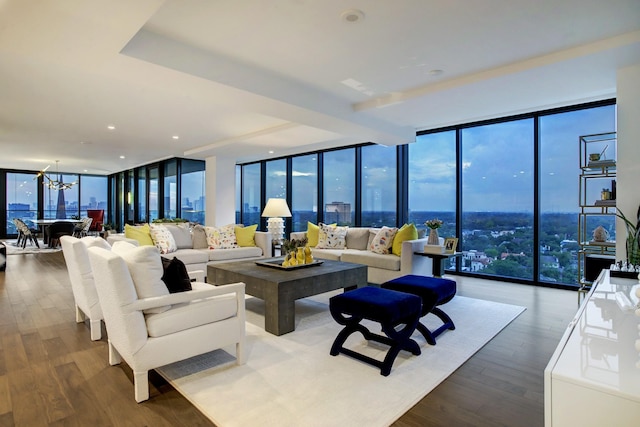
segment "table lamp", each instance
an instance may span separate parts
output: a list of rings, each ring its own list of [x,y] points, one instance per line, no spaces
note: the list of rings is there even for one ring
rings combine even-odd
[[[264,217],[268,217],[267,228],[270,233],[271,233],[273,242],[278,244],[282,243],[284,235],[285,227],[283,217],[292,217],[291,213],[285,199],[277,198],[269,198],[261,216]]]

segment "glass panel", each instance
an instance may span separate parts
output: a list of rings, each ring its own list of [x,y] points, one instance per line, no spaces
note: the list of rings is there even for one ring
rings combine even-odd
[[[605,133],[616,129],[615,117],[616,113],[615,105],[555,114],[541,117],[539,121],[540,145],[540,193],[539,197],[540,215],[540,226],[539,235],[540,245],[539,262],[540,268],[539,281],[574,285],[578,285],[578,242],[579,182],[578,178],[580,162],[579,155],[579,137],[583,135]],[[611,234],[611,239],[615,239],[615,216],[589,217],[587,223],[588,231],[602,224]],[[589,195],[589,200],[596,200],[600,195],[600,190],[611,185],[611,180],[607,180],[594,189],[595,194]]]
[[[181,218],[196,223],[205,224],[205,162],[189,160],[182,160],[181,188]]]
[[[240,165],[236,165],[235,172],[235,203],[236,221],[235,219],[236,224],[241,224],[241,203],[242,199],[241,186],[242,167]]]
[[[107,212],[108,188],[108,178],[105,176],[96,176],[80,175],[81,202],[80,217],[87,217],[87,209],[101,209]]]
[[[292,199],[291,203],[292,221],[292,231],[307,231],[307,222],[311,222],[317,224],[317,213],[318,209],[317,205],[318,195],[318,166],[316,153],[311,155],[292,157]]]
[[[146,222],[147,215],[146,210],[146,201],[147,197],[146,184],[146,168],[142,167],[138,169],[138,184],[136,190],[137,198],[136,196],[138,215],[137,222],[142,223]]]
[[[462,207],[462,271],[533,280],[533,152],[533,119],[524,119],[463,129],[461,138],[462,146]]]
[[[363,146],[361,151],[362,159],[362,189],[361,200],[362,206],[361,225],[377,227],[386,226],[392,227],[396,226],[397,194],[397,146],[390,147],[378,145]]]
[[[164,214],[163,218],[176,218],[177,214],[177,160],[169,160],[164,167]]]
[[[79,204],[79,185],[74,185],[68,189],[50,188],[45,182],[44,189],[44,199],[45,205],[44,214],[44,218],[66,219],[70,219],[74,217],[78,217],[80,213]],[[53,173],[48,175],[54,180],[64,183],[78,183],[78,174],[73,174]]]
[[[266,171],[266,190],[265,199],[274,198],[286,198],[287,187],[286,184],[287,179],[286,168],[286,159],[281,159],[279,160],[268,161],[265,163]]]
[[[339,225],[354,225],[355,193],[355,148],[326,152],[324,155],[323,165],[324,189],[324,223],[336,223]]]
[[[149,177],[148,183],[149,187],[148,195],[149,199],[149,223],[155,219],[159,219],[159,167],[152,167],[148,169]]]
[[[428,234],[429,230],[424,224],[426,220],[437,219],[443,220],[443,224],[438,231],[439,236],[443,238],[456,236],[456,131],[449,131],[418,135],[415,143],[408,145],[409,156],[408,183],[408,218],[422,233]],[[445,261],[445,268],[454,269],[457,258],[452,258]]]
[[[260,224],[261,216],[261,212],[260,208],[261,204],[260,175],[260,164],[258,163],[243,166],[242,195],[243,204],[242,223],[245,225]]]
[[[6,173],[6,194],[7,204],[6,209],[7,213],[6,230],[6,235],[17,235],[17,230],[12,220],[14,218],[18,218],[24,221],[32,228],[36,227],[32,220],[37,218],[37,192],[38,182],[36,178],[36,173]]]
[[[135,221],[134,209],[137,196],[135,192],[135,178],[133,169],[126,172],[127,178],[126,196],[125,200],[126,204],[126,223],[134,223]]]

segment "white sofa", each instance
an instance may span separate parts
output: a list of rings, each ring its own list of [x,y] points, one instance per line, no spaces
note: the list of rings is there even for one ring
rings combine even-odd
[[[172,234],[177,245],[178,250],[161,255],[165,258],[172,259],[175,257],[184,263],[189,272],[197,270],[206,272],[206,264],[236,261],[240,261],[272,257],[272,238],[270,232],[255,231],[255,247],[250,246],[227,249],[210,249],[202,244],[198,244],[198,240],[195,234],[184,227],[171,224],[163,224]],[[115,241],[124,240],[138,245],[138,241],[128,238],[123,234],[110,234],[107,238],[108,242],[112,245]]]
[[[368,269],[368,283],[379,284],[409,274],[428,276],[432,276],[432,260],[428,257],[414,254],[414,252],[423,252],[427,241],[426,237],[415,240],[407,240],[402,242],[402,248],[400,257],[394,254],[378,254],[368,250],[372,238],[379,229],[364,227],[349,227],[346,237],[346,249],[326,249],[312,248],[312,255],[316,258],[342,261],[366,265]],[[289,238],[298,240],[306,237],[307,232],[292,232]],[[444,239],[440,238],[440,244],[444,244]]]

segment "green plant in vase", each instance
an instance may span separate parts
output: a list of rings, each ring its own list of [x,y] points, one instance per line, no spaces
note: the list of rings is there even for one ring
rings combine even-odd
[[[628,261],[634,265],[640,265],[640,206],[639,206],[634,223],[629,220],[619,209],[616,214],[616,215],[624,221],[627,230],[626,247]]]

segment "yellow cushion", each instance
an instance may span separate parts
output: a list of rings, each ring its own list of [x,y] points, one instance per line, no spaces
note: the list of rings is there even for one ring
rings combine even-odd
[[[236,226],[234,230],[236,238],[237,244],[241,247],[256,247],[255,240],[255,233],[257,228],[257,224],[245,227],[240,227]]]
[[[417,229],[413,223],[409,224],[405,224],[399,229],[394,238],[392,246],[392,253],[398,256],[402,255],[401,254],[402,246],[402,242],[409,240],[413,240],[418,239],[418,233]]]
[[[149,224],[145,224],[141,226],[134,226],[125,224],[124,231],[125,237],[137,240],[140,246],[154,245],[151,235]]]

